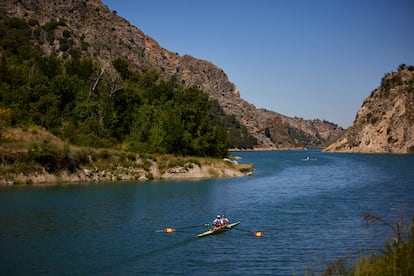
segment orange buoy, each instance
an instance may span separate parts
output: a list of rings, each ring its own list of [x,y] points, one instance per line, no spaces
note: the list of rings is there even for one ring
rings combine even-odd
[[[262,237],[263,236],[263,232],[254,232],[254,236],[257,237]]]

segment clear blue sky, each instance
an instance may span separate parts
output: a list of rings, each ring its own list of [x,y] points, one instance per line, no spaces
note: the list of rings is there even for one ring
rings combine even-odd
[[[414,65],[414,0],[244,0],[154,0],[150,1],[130,0],[102,0],[109,8],[154,39],[163,47],[181,55],[188,54],[197,58],[210,61],[223,70],[240,91],[241,97],[259,108],[265,108],[292,117],[296,116],[306,119],[324,119],[346,127],[351,125],[364,99],[370,95],[371,91],[378,87],[384,74],[396,70],[400,64]]]

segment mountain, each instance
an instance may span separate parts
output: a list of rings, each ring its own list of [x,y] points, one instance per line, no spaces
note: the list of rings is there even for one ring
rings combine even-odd
[[[352,126],[336,141],[327,147],[326,151],[373,153],[414,153],[414,66],[400,65],[397,72],[386,74],[383,78],[380,86],[372,92],[370,96],[366,99],[357,114]]]
[[[226,114],[234,116],[258,141],[258,148],[276,149],[285,148],[298,148],[306,146],[321,146],[339,136],[343,131],[341,127],[329,122],[317,120],[306,120],[288,117],[272,111],[257,108],[253,105],[242,99],[236,86],[230,82],[224,71],[208,61],[198,59],[188,55],[181,56],[162,47],[153,39],[118,15],[99,0],[51,0],[47,1],[25,0],[4,0],[0,5],[0,13],[7,16],[23,18],[29,21],[33,26],[33,36],[36,37],[36,42],[44,52],[50,54],[54,53],[63,58],[73,55],[73,49],[78,49],[78,53],[82,56],[89,56],[100,63],[104,69],[112,66],[112,62],[118,58],[125,58],[133,70],[138,74],[151,69],[155,69],[167,80],[175,80],[184,85],[195,86],[208,93],[209,97],[217,101]]]

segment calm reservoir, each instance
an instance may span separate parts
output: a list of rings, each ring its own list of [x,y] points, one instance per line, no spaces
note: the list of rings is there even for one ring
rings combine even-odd
[[[166,274],[187,275],[303,275],[308,268],[317,273],[321,272],[328,262],[362,248],[385,248],[385,239],[393,237],[386,227],[368,225],[360,218],[363,212],[374,213],[393,223],[403,216],[408,224],[414,213],[414,155],[376,155],[323,153],[317,150],[308,151],[238,152],[232,154],[242,157],[240,163],[254,163],[256,170],[251,177],[227,179],[189,181],[166,181],[61,185],[49,187],[0,187],[0,275],[162,275]],[[223,212],[233,221],[242,221],[237,227],[224,233],[199,239],[194,237],[207,229],[204,225]],[[176,227],[175,233],[163,233],[165,227]],[[263,237],[254,237],[253,231],[263,231]]]

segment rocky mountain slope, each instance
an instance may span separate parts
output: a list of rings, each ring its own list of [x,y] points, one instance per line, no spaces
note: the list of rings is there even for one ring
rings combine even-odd
[[[82,56],[91,56],[104,66],[110,67],[113,60],[122,57],[127,59],[131,66],[138,73],[150,69],[157,69],[165,79],[174,79],[185,85],[194,85],[208,93],[211,98],[216,99],[227,114],[234,115],[242,124],[246,126],[251,134],[257,138],[259,148],[295,148],[307,146],[320,146],[339,136],[344,130],[333,123],[317,120],[306,120],[288,117],[268,110],[260,109],[242,99],[236,86],[230,82],[226,74],[219,68],[210,62],[197,59],[189,55],[181,56],[161,47],[157,42],[111,10],[99,0],[7,0],[0,2],[0,13],[9,16],[14,16],[27,19],[31,22],[36,43],[47,53],[56,53],[63,58],[71,55],[70,49],[78,48]],[[35,26],[42,26],[41,30]]]
[[[364,102],[357,114],[353,124],[338,140],[325,149],[328,151],[353,152],[374,153],[414,153],[414,67],[410,66],[400,65],[398,72],[386,74],[382,80],[380,87],[374,90],[371,94]]]

